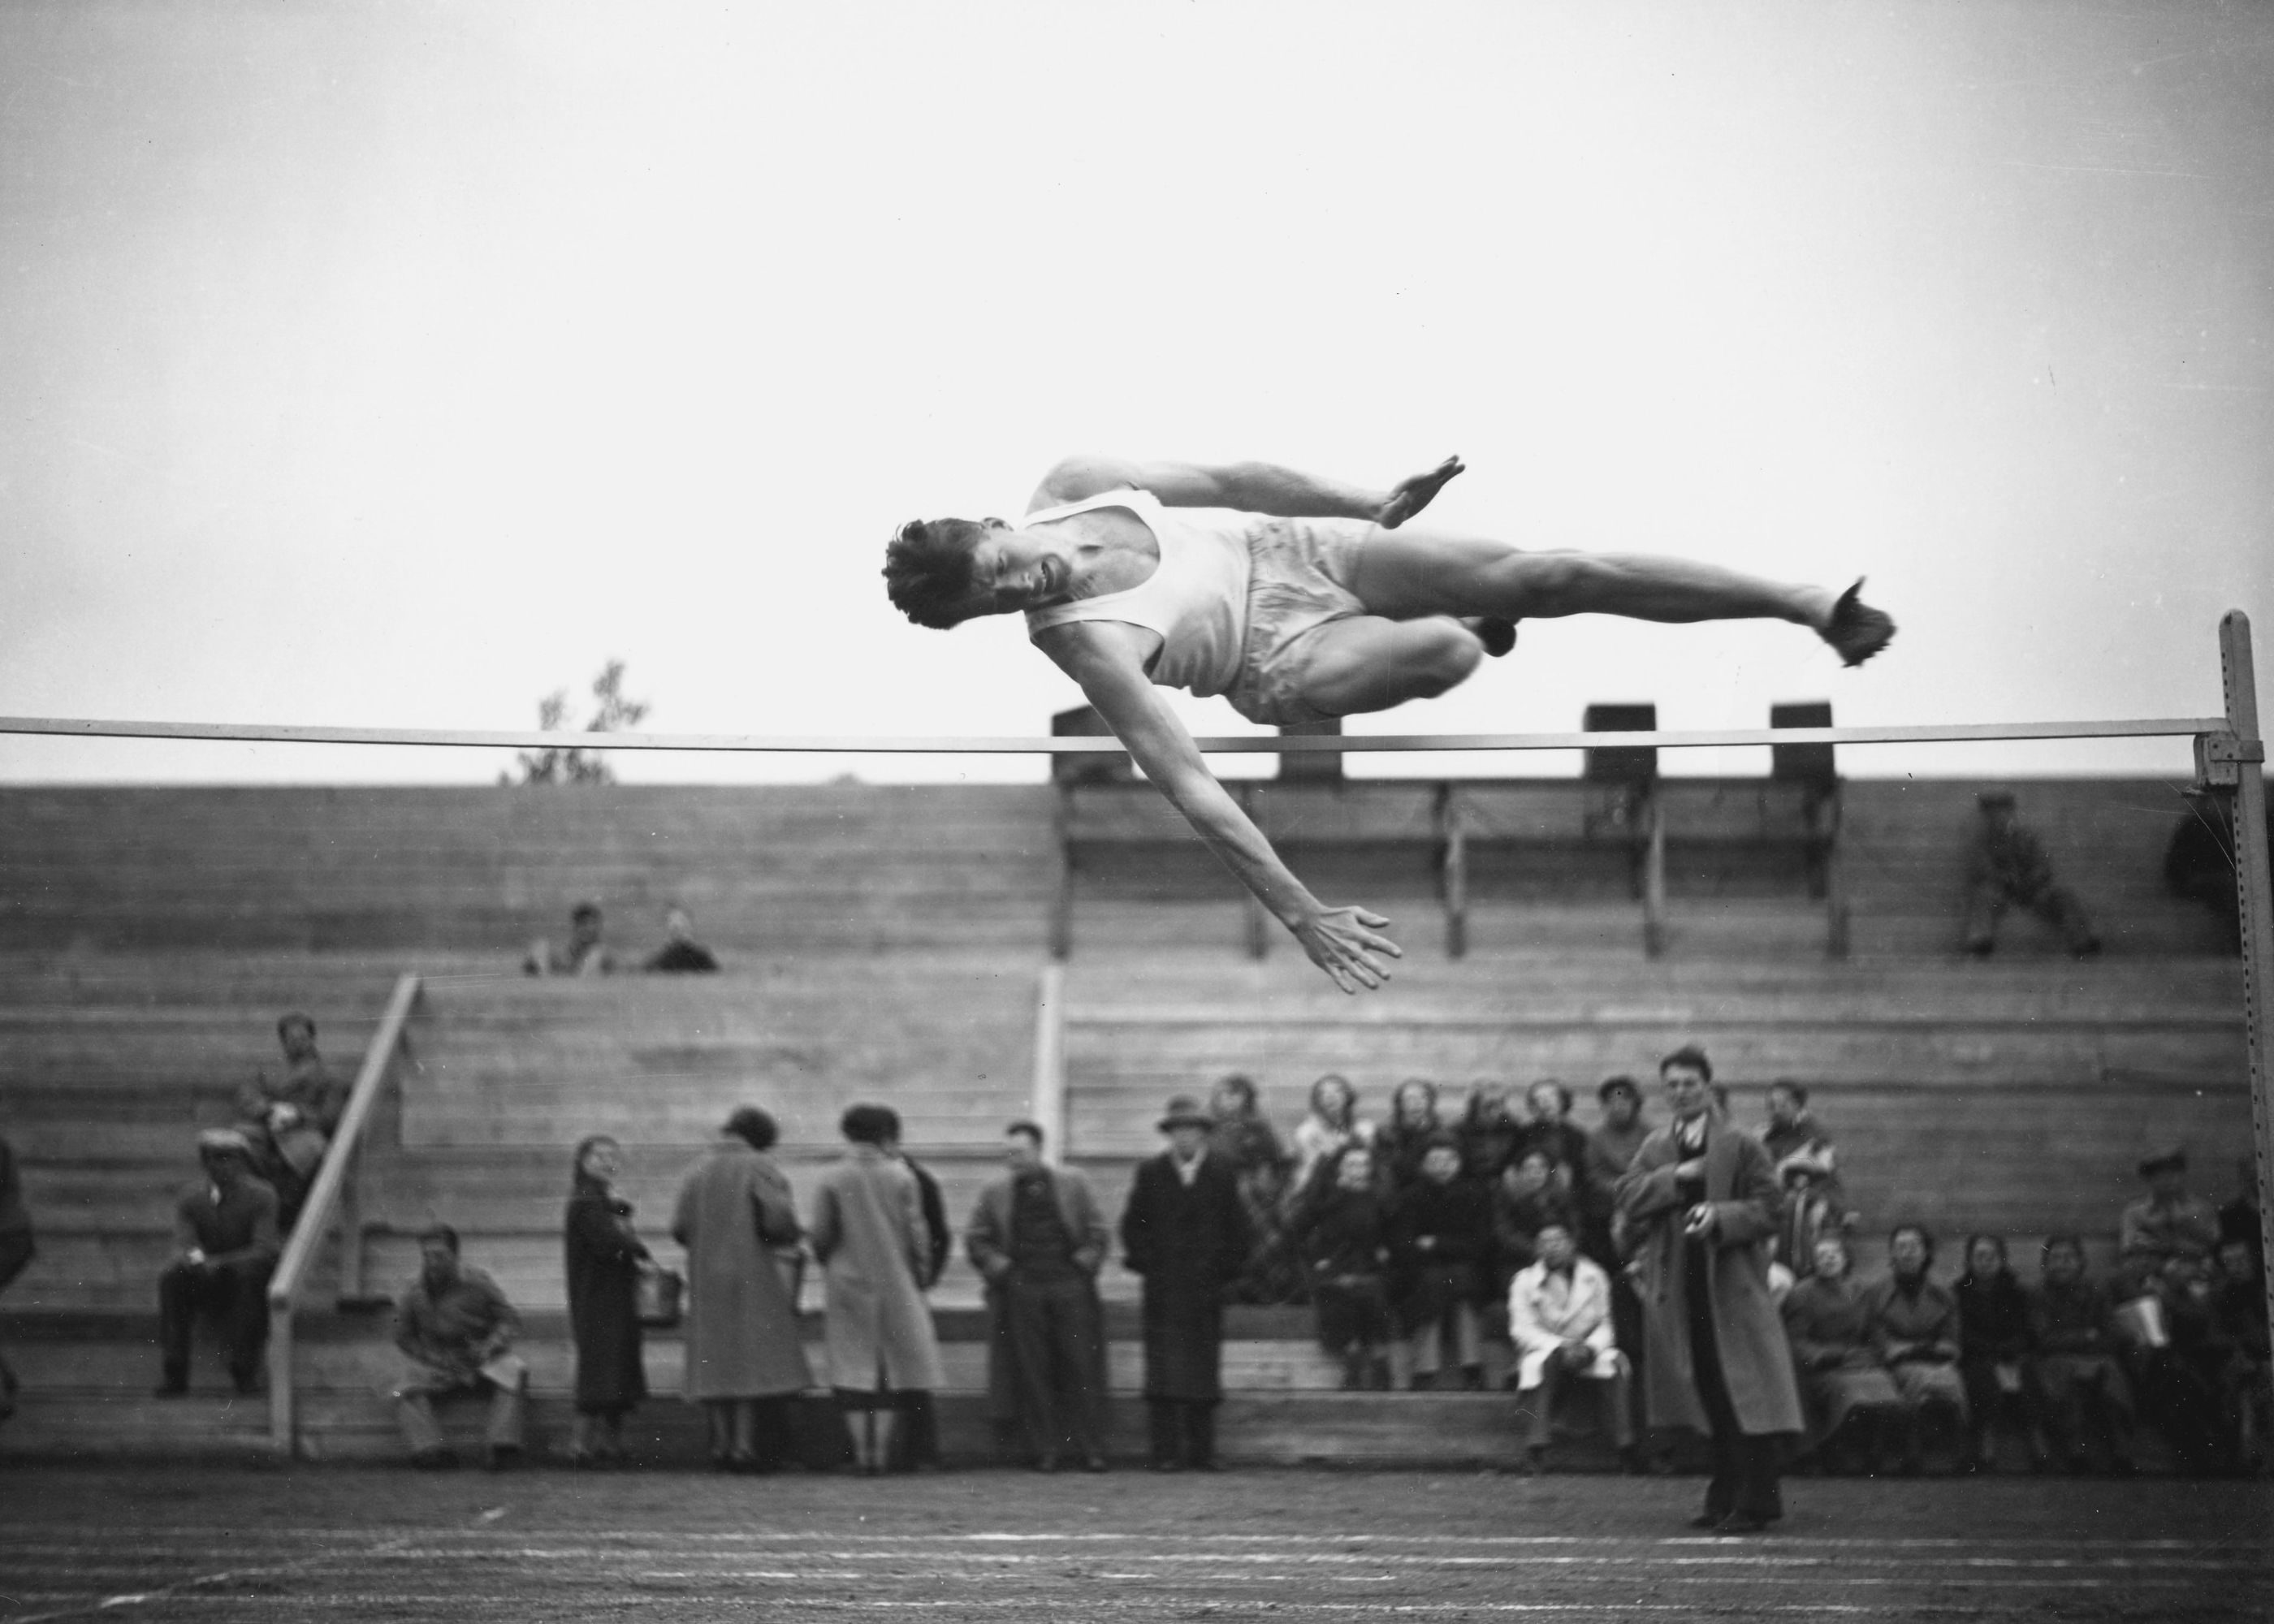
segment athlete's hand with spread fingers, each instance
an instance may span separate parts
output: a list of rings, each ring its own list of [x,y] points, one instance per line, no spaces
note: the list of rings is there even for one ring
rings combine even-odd
[[[1310,959],[1330,976],[1345,995],[1377,989],[1389,980],[1389,968],[1376,955],[1400,959],[1403,951],[1389,937],[1378,933],[1389,925],[1388,918],[1354,906],[1323,909],[1291,928]]]
[[[1397,485],[1375,516],[1375,523],[1386,530],[1393,530],[1427,508],[1443,485],[1465,470],[1465,465],[1457,455],[1448,457],[1433,470],[1409,477]]]

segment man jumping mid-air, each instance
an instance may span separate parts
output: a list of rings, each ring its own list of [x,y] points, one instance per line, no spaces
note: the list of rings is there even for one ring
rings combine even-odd
[[[1074,680],[1137,763],[1214,850],[1345,993],[1381,985],[1400,949],[1382,932],[1389,921],[1359,906],[1325,906],[1299,882],[1219,783],[1155,685],[1224,696],[1244,718],[1275,726],[1374,711],[1446,692],[1514,643],[1517,620],[1599,612],[1663,623],[1773,617],[1811,628],[1854,666],[1887,644],[1894,623],[1849,591],[1776,583],[1707,564],[1663,557],[1526,551],[1477,537],[1400,531],[1464,466],[1457,457],[1380,492],[1254,462],[1215,466],[1074,457],[1050,470],[1017,526],[998,519],[910,521],[889,543],[885,572],[891,600],[918,625],[945,629],[977,616],[1024,611],[1031,639]]]

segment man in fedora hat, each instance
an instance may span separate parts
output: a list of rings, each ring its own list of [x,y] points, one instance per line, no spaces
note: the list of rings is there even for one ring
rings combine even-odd
[[[1119,1228],[1126,1266],[1143,1279],[1141,1314],[1152,1466],[1157,1470],[1216,1470],[1214,1412],[1221,1396],[1222,1295],[1247,1263],[1250,1229],[1232,1169],[1207,1150],[1213,1119],[1194,1096],[1172,1097],[1157,1126],[1170,1139],[1168,1150],[1140,1164]]]
[[[2149,1194],[2125,1207],[2120,1224],[2120,1256],[2127,1282],[2143,1289],[2166,1259],[2176,1256],[2200,1262],[2213,1256],[2219,1238],[2218,1217],[2210,1204],[2186,1189],[2187,1161],[2183,1147],[2172,1146],[2154,1149],[2138,1162],[2137,1173],[2149,1184]]]
[[[281,1252],[277,1197],[270,1185],[255,1177],[253,1147],[245,1134],[235,1129],[215,1127],[199,1134],[198,1148],[205,1176],[182,1190],[175,1211],[176,1252],[159,1278],[162,1378],[156,1395],[173,1398],[187,1393],[192,1320],[201,1312],[215,1317],[225,1328],[228,1367],[238,1395],[256,1393],[268,1330],[267,1289]]]

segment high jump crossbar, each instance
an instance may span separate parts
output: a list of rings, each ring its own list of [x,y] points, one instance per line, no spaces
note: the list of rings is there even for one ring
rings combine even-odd
[[[0,717],[0,734],[328,745],[708,752],[1000,755],[1117,753],[1126,748],[1113,735],[1007,736],[898,736],[701,734],[432,729]],[[1193,741],[1206,754],[1347,754],[1388,752],[1451,752],[1897,744],[2048,740],[2233,736],[2233,725],[2225,716],[2098,721],[1524,733],[1207,736]]]

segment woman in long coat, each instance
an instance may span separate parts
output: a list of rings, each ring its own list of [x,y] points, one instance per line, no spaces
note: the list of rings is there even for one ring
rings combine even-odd
[[[887,1156],[882,1147],[897,1125],[891,1113],[880,1106],[855,1105],[846,1110],[840,1127],[851,1147],[848,1154],[822,1176],[808,1239],[825,1272],[827,1349],[832,1385],[843,1410],[859,1470],[874,1475],[889,1461],[901,1395],[935,1390],[945,1382],[924,1289],[929,1283],[930,1246],[916,1180],[904,1164]]]
[[[792,1276],[776,1249],[795,1244],[800,1236],[789,1182],[765,1153],[776,1142],[776,1124],[764,1111],[747,1107],[737,1110],[681,1187],[672,1234],[688,1252],[689,1302],[687,1314],[685,1397],[704,1403],[710,1414],[712,1458],[725,1469],[766,1471],[781,1463],[788,1445],[788,1402],[809,1385]]]
[[[1864,1286],[1852,1277],[1847,1242],[1836,1234],[1816,1240],[1810,1272],[1783,1298],[1781,1311],[1800,1381],[1818,1418],[1817,1442],[1821,1454],[1829,1457],[1839,1447],[1835,1442],[1852,1418],[1870,1457],[1875,1460],[1885,1451],[1893,1420],[1901,1415],[1903,1402],[1879,1354]]]
[[[632,1229],[632,1207],[614,1188],[621,1170],[621,1147],[614,1138],[592,1135],[577,1146],[572,1166],[572,1192],[565,1212],[564,1241],[568,1309],[576,1358],[574,1424],[566,1459],[576,1467],[622,1461],[621,1418],[647,1395],[636,1290],[639,1266],[650,1254]]]

